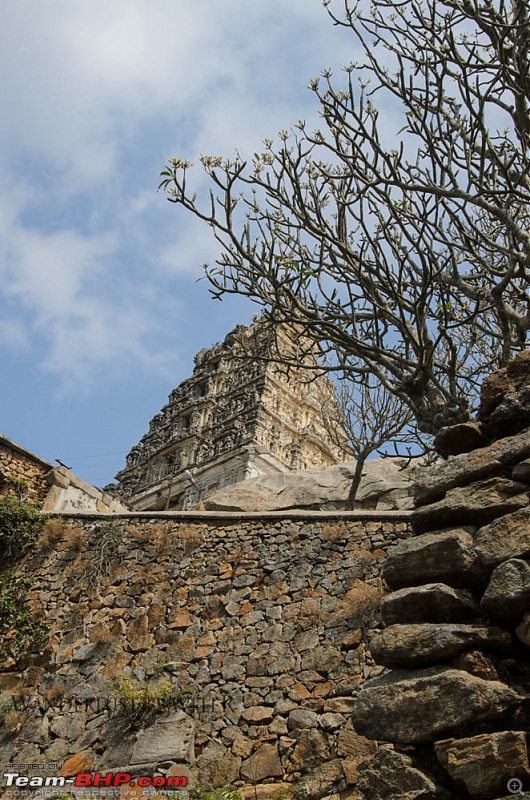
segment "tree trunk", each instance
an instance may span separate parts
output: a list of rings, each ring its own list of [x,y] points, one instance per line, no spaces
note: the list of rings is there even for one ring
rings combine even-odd
[[[364,465],[366,460],[366,456],[359,456],[356,463],[354,474],[346,502],[346,510],[353,510],[355,505],[355,501],[358,489],[361,481]]]

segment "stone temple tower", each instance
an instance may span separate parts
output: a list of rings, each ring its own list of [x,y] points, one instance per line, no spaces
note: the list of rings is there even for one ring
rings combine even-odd
[[[345,455],[331,443],[320,420],[323,402],[332,402],[333,393],[329,381],[321,377],[308,383],[308,370],[302,369],[285,371],[279,364],[264,359],[274,346],[290,346],[291,339],[276,330],[277,335],[259,319],[250,326],[237,326],[222,342],[196,354],[194,373],[170,394],[168,402],[152,420],[148,432],[127,456],[126,467],[115,476],[119,482],[117,494],[126,500],[133,510],[188,509],[222,487],[273,472],[328,466],[345,460]]]

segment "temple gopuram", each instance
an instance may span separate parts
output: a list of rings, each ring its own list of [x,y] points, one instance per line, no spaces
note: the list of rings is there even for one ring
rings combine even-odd
[[[284,348],[292,348],[295,339],[257,319],[251,326],[237,326],[223,341],[196,354],[193,375],[171,392],[168,402],[151,421],[148,432],[127,456],[126,467],[115,476],[119,483],[116,492],[135,511],[191,508],[222,487],[270,473],[329,466],[346,460],[347,456],[331,443],[321,420],[323,403],[333,402],[333,392],[330,382],[324,377],[315,378],[308,368],[292,368],[287,371],[280,363],[269,360],[274,347],[276,355]]]

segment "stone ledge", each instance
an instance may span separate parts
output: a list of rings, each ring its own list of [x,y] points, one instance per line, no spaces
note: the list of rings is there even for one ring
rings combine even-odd
[[[100,521],[151,519],[182,521],[207,521],[218,520],[222,521],[255,520],[306,520],[310,521],[329,520],[397,522],[409,522],[414,512],[410,510],[398,510],[388,511],[376,510],[335,511],[315,510],[305,510],[240,512],[198,511],[157,511],[100,513],[90,512],[51,512],[50,516],[62,517],[76,519],[92,519]]]

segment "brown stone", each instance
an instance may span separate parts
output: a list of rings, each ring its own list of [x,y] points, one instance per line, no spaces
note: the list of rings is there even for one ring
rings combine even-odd
[[[450,457],[444,462],[438,462],[428,467],[423,467],[417,470],[416,477],[414,502],[416,506],[422,506],[442,499],[450,489],[497,475],[501,476],[505,474],[507,467],[511,467],[530,456],[530,438],[527,431],[496,441],[492,444],[468,453]]]
[[[520,779],[525,785],[530,777],[526,741],[526,734],[522,732],[505,731],[498,733],[491,733],[463,739],[452,739],[436,742],[435,748],[438,759],[458,788],[465,787],[471,796],[479,800],[492,800],[504,792],[510,779]]]
[[[269,722],[273,717],[273,708],[265,706],[252,706],[254,707],[245,708],[241,715],[245,721],[257,724]]]
[[[363,797],[373,800],[435,800],[449,799],[449,793],[437,786],[430,777],[421,772],[414,766],[411,758],[401,753],[383,748],[378,751],[372,759],[363,763],[358,770],[357,788],[361,791]]]
[[[289,770],[295,772],[302,771],[306,772],[329,759],[329,750],[327,744],[326,737],[319,731],[315,729],[306,729],[301,731],[296,744],[289,763]]]
[[[147,615],[142,615],[131,622],[127,627],[127,641],[132,652],[137,653],[147,650],[154,645],[155,641],[153,636],[149,631],[149,621]]]
[[[335,759],[319,764],[318,770],[313,771],[306,775],[299,784],[298,788],[301,795],[308,800],[319,800],[324,797],[334,797],[339,800],[340,795],[336,794],[338,790],[343,788],[344,778],[343,762],[338,759]]]
[[[94,761],[92,753],[80,752],[66,759],[57,775],[66,777],[74,775],[80,772],[85,772],[92,766]]]
[[[338,732],[337,743],[337,755],[340,757],[348,757],[359,763],[373,755],[376,751],[377,747],[374,742],[351,729],[343,728]]]
[[[299,682],[293,685],[289,690],[288,695],[290,699],[296,702],[309,698],[311,694],[305,686],[305,685]]]
[[[530,351],[526,350],[518,354],[507,366],[488,376],[483,380],[481,391],[481,400],[478,415],[478,419],[486,424],[490,431],[499,436],[504,436],[521,430],[530,423]]]
[[[469,723],[501,718],[514,706],[520,703],[522,699],[517,693],[501,682],[484,680],[465,672],[449,668],[432,668],[427,670],[391,673],[380,678],[369,681],[360,692],[352,714],[353,723],[356,731],[369,738],[404,744],[416,744],[432,741],[445,733],[451,733],[461,726]]]
[[[496,668],[490,659],[483,653],[477,650],[471,650],[460,655],[452,662],[455,669],[460,669],[481,678],[494,681],[499,680],[499,676]]]
[[[414,586],[436,582],[444,583],[455,588],[468,588],[484,578],[473,549],[473,538],[466,531],[458,529],[425,534],[400,542],[389,556],[383,566],[382,575],[392,589]]]
[[[411,524],[414,532],[420,534],[430,530],[436,530],[452,526],[485,525],[503,515],[516,511],[528,504],[528,486],[503,477],[495,477],[476,482],[467,486],[450,489],[442,500],[420,508],[412,515]]]
[[[530,555],[530,506],[506,515],[479,529],[474,536],[474,549],[477,557],[490,568],[495,567],[503,561],[513,558],[523,558]]]
[[[283,800],[291,795],[293,788],[293,783],[276,782],[274,783],[246,786],[242,788],[244,800],[269,800]]]
[[[197,764],[199,780],[202,785],[214,788],[227,786],[239,779],[239,775],[241,763],[241,759],[234,755],[221,744],[217,742],[210,742],[205,748],[197,759]]]
[[[470,592],[463,589],[455,589],[442,583],[434,583],[413,587],[407,587],[396,591],[384,597],[381,602],[381,615],[386,625],[392,625],[398,623],[431,622],[462,622],[476,616],[479,612],[478,603]]]
[[[487,445],[490,440],[480,423],[472,422],[467,422],[441,428],[434,438],[433,445],[436,451],[445,459],[450,455],[456,455],[469,452],[476,449]]]
[[[277,777],[282,777],[283,771],[280,759],[278,753],[278,749],[276,745],[265,743],[260,746],[250,758],[243,762],[241,766],[241,777],[253,784],[258,783],[266,778]]]
[[[510,635],[500,628],[469,624],[439,623],[422,623],[406,625],[392,625],[373,637],[370,643],[370,649],[373,657],[376,662],[390,668],[404,668],[428,666],[446,661],[469,649],[481,649],[506,653],[511,651],[512,643]]]

